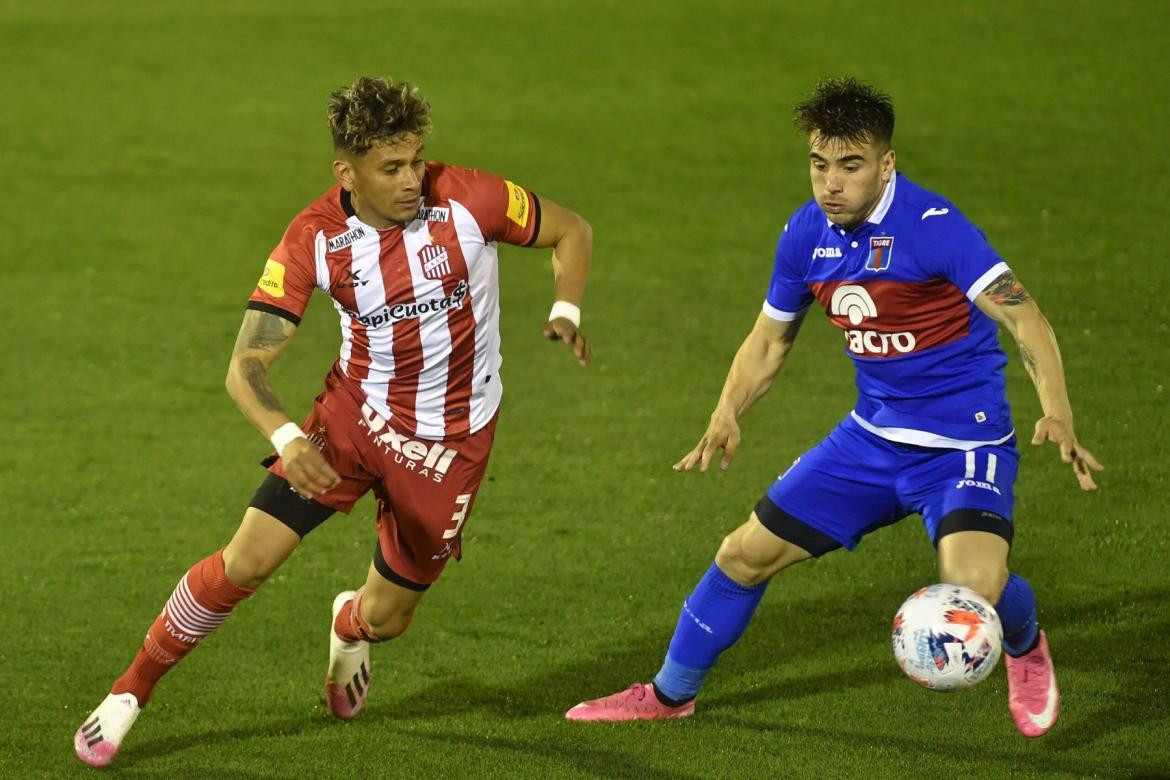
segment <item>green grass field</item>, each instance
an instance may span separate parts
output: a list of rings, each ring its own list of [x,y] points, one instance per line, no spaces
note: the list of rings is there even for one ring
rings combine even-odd
[[[495,451],[463,548],[402,639],[374,650],[375,685],[366,711],[350,725],[332,722],[320,694],[331,596],[362,581],[374,541],[370,502],[316,530],[282,570],[161,684],[110,771],[125,777],[686,777],[1170,777],[1167,356],[1170,274],[1159,234],[1170,222],[1167,145],[1169,10],[1163,2],[873,3],[455,1],[380,3],[0,1],[0,260],[3,278],[0,569],[0,777],[78,777],[90,771],[72,755],[72,732],[131,658],[141,636],[188,565],[226,543],[262,474],[256,463],[267,448],[223,392],[223,376],[247,295],[288,220],[332,182],[324,105],[329,90],[367,72],[415,81],[435,105],[431,157],[500,173],[583,213],[595,228],[594,268],[583,323],[596,348],[587,371],[539,337],[552,292],[546,252],[502,250],[505,403]],[[878,84],[896,98],[898,168],[953,200],[982,227],[1047,313],[1061,341],[1081,440],[1107,465],[1098,494],[1082,494],[1054,451],[1025,451],[1017,493],[1016,568],[1034,582],[1063,690],[1062,720],[1045,739],[1025,741],[1010,723],[1003,673],[964,695],[932,695],[903,678],[889,653],[888,622],[904,595],[936,578],[931,548],[916,517],[875,534],[855,554],[837,553],[778,576],[744,639],[724,655],[689,721],[603,727],[563,722],[566,707],[655,673],[684,597],[775,475],[849,411],[854,393],[840,334],[814,313],[775,390],[744,419],[745,442],[731,472],[676,476],[669,467],[701,434],[735,350],[755,319],[768,281],[775,238],[789,213],[810,195],[802,140],[791,128],[789,107],[821,76],[848,72]],[[288,408],[303,415],[337,349],[333,308],[318,298],[273,380]],[[1039,406],[1012,348],[1009,375],[1016,425],[1029,435]]]

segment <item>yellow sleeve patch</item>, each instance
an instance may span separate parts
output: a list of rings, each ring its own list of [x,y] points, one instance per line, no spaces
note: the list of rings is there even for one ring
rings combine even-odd
[[[285,266],[269,257],[257,286],[273,298],[282,298],[285,294],[284,286]]]
[[[522,228],[526,227],[529,216],[529,204],[527,192],[523,188],[508,180],[505,181],[508,198],[508,205],[506,214],[509,219]]]

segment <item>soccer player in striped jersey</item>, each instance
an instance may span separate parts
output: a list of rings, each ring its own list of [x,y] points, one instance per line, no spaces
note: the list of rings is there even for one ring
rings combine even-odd
[[[700,685],[720,654],[742,635],[771,578],[786,567],[842,547],[853,549],[866,534],[917,512],[936,551],[941,581],[969,586],[994,604],[1003,625],[1010,709],[1017,728],[1029,738],[1045,734],[1056,720],[1060,700],[1045,633],[1038,628],[1035,597],[1027,580],[1007,568],[1013,533],[1013,488],[1019,459],[1002,374],[1006,359],[997,341],[997,325],[1006,328],[1015,340],[1044,410],[1031,443],[1055,442],[1083,490],[1093,490],[1098,461],[1077,440],[1058,347],[1051,329],[1030,295],[976,227],[953,204],[895,172],[893,101],[869,86],[849,78],[822,81],[809,100],[797,107],[797,126],[808,135],[813,198],[791,216],[779,240],[771,284],[757,322],[736,355],[705,434],[674,469],[705,471],[716,456],[727,469],[740,445],[739,418],[768,391],[790,351],[808,307],[815,299],[844,333],[846,353],[854,360],[859,398],[852,412],[818,445],[797,459],[771,486],[744,524],[725,538],[709,570],[686,600],[662,667],[652,682],[575,706],[565,714],[569,720],[604,721],[685,717],[693,713]]]
[[[266,477],[229,544],[196,564],[182,577],[131,663],[75,734],[76,755],[92,766],[109,765],[159,679],[218,626],[286,560],[304,537],[337,510],[346,512],[370,490],[377,496],[377,542],[363,586],[339,593],[333,603],[325,694],[333,715],[349,720],[362,709],[371,681],[369,645],[403,634],[422,596],[452,557],[460,557],[460,540],[488,462],[501,395],[497,243],[551,248],[556,296],[542,335],[568,345],[580,366],[590,361],[590,345],[579,327],[581,303],[592,253],[592,229],[581,216],[512,182],[484,172],[424,160],[423,140],[430,128],[429,105],[410,84],[363,76],[330,96],[328,117],[336,154],[332,169],[337,182],[292,221],[268,260],[248,306],[229,366],[226,387],[246,417],[273,444]],[[289,420],[268,378],[269,367],[287,349],[314,289],[330,297],[340,319],[342,346],[307,419],[299,425]]]

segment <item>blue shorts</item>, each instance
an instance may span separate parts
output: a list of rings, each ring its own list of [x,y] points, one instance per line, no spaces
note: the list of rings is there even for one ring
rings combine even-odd
[[[933,544],[942,536],[960,530],[982,530],[999,534],[1011,543],[1013,494],[1019,459],[1014,437],[1002,444],[967,451],[917,447],[888,441],[863,429],[852,417],[845,418],[823,441],[796,460],[790,468],[775,481],[757,507],[757,518],[776,534],[818,556],[840,546],[853,550],[866,534],[918,512]]]

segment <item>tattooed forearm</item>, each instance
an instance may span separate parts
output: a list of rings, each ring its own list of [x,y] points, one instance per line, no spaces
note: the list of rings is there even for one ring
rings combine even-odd
[[[1030,295],[1010,270],[1004,272],[987,287],[984,292],[994,304],[1006,306],[1015,306],[1030,300]]]
[[[247,313],[236,342],[234,350],[237,353],[245,349],[256,349],[271,351],[281,346],[289,337],[287,329],[291,327],[290,323],[282,317],[265,312],[252,311]]]
[[[1036,361],[1030,350],[1024,344],[1018,344],[1019,352],[1025,369],[1031,378],[1035,380],[1037,375],[1036,372]]]
[[[240,360],[239,365],[242,373],[249,386],[257,399],[264,408],[271,411],[281,411],[281,407],[275,396],[275,392],[268,380],[267,370],[261,361],[254,357],[248,357]]]

